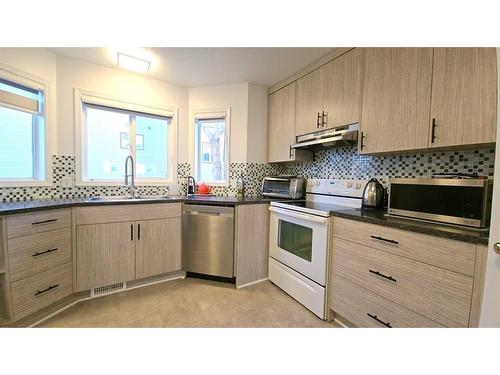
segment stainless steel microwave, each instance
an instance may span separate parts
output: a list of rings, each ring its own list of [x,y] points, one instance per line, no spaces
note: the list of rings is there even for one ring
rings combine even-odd
[[[294,176],[273,176],[269,177],[264,177],[262,184],[262,189],[261,191],[263,196],[276,197],[294,199],[299,199],[303,197],[305,192],[306,182],[305,178]]]
[[[493,181],[481,178],[459,179],[435,178],[396,178],[389,180],[388,214],[420,219],[480,228],[489,226]]]

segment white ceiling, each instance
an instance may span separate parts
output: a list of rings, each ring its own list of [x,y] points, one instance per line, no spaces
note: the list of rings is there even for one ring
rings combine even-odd
[[[148,76],[160,80],[187,87],[207,86],[247,82],[266,87],[270,86],[291,75],[319,57],[327,53],[332,48],[146,48],[146,52],[154,56],[152,68]],[[111,50],[107,48],[49,48],[54,54],[82,60],[117,69],[116,62],[112,60]]]

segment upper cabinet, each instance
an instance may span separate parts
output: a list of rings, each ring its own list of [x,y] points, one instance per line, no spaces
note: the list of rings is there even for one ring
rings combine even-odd
[[[323,106],[325,115],[324,126],[328,128],[360,122],[363,69],[363,49],[357,48],[337,58],[324,66],[325,74],[325,78],[323,82]]]
[[[486,144],[495,142],[497,94],[496,50],[491,48],[369,48],[365,49],[361,130],[363,139],[360,145],[360,152],[368,154],[416,150],[423,149]]]
[[[392,152],[402,150],[410,150],[426,148],[429,140],[428,125],[430,108],[432,69],[432,48],[366,48],[364,56],[364,67],[362,113],[360,153]]]
[[[296,135],[304,134],[337,126],[359,122],[362,84],[363,49],[353,49],[306,75],[296,81]]]
[[[497,82],[496,52],[495,48],[434,48],[434,55],[430,130],[431,136],[430,147],[437,147],[491,143],[495,142],[496,128]]]
[[[277,162],[307,160],[312,160],[312,153],[304,151],[291,149],[291,145],[295,143],[295,110],[296,88],[296,83],[294,82],[269,95],[268,139],[268,162]]]
[[[304,76],[296,81],[296,123],[295,134],[300,135],[316,131],[318,131],[323,125],[322,110],[323,112],[323,82],[325,78],[325,68],[321,67]]]

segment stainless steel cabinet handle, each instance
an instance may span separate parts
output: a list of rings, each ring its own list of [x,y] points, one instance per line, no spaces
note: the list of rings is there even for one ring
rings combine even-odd
[[[498,243],[495,243],[493,247],[494,247],[494,251],[498,254],[500,255],[500,242],[496,242]]]
[[[58,248],[53,248],[42,252],[38,252],[32,255],[32,257],[36,257],[50,253],[58,250]]]
[[[316,125],[318,129],[319,128],[321,127],[321,115],[318,111],[317,113],[317,121]]]
[[[328,113],[324,111],[322,111],[322,122],[321,126],[324,127],[327,123]]]

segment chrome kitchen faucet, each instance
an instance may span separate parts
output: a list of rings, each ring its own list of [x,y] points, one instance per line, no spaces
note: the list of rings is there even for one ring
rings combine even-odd
[[[125,173],[124,178],[125,178],[124,182],[125,186],[129,186],[130,196],[133,200],[135,197],[135,185],[134,166],[134,162],[133,157],[130,155],[126,157],[125,164]],[[129,175],[128,171],[129,159],[130,161],[131,168],[131,172]],[[129,182],[129,176],[130,178],[130,185]]]

